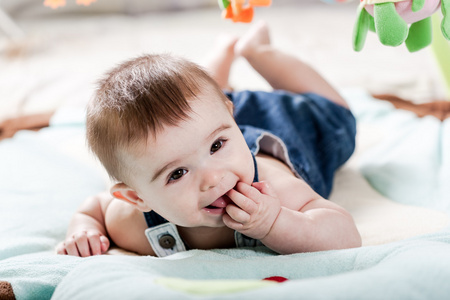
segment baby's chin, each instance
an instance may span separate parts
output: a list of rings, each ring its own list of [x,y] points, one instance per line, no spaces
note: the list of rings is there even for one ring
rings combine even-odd
[[[199,226],[195,226],[197,227],[212,228],[219,228],[226,227],[226,226],[223,221],[223,217],[222,216],[213,222],[208,222]]]
[[[221,216],[218,216],[212,220],[211,219],[202,221],[194,222],[187,222],[173,223],[175,224],[182,227],[189,228],[216,228],[226,227],[225,223],[223,221],[223,215],[219,215]]]

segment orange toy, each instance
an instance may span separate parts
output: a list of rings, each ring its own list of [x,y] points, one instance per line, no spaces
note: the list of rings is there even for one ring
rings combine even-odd
[[[246,0],[218,0],[220,6],[222,10],[222,17],[225,19],[230,19],[234,22],[238,22],[249,23],[252,21],[254,12],[253,7],[258,6],[270,6],[272,1],[270,0],[249,0],[246,5]]]
[[[51,9],[55,9],[59,7],[67,5],[66,4],[66,0],[45,0],[44,2],[44,6],[47,6],[53,8]],[[97,0],[76,0],[76,2],[78,5],[82,5],[87,6],[96,1]]]

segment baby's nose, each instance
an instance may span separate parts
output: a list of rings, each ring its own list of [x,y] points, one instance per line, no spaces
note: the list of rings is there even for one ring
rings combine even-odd
[[[217,186],[221,181],[223,178],[223,174],[220,170],[211,168],[212,169],[204,170],[204,171],[202,175],[202,180],[201,185],[200,187],[201,191],[206,191]]]

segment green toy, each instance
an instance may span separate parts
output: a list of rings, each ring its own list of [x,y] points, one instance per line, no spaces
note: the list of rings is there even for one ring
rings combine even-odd
[[[431,48],[433,50],[434,56],[439,67],[445,84],[446,84],[446,92],[447,98],[450,102],[450,44],[443,36],[438,33],[439,29],[438,28],[441,21],[439,16],[433,15],[432,19],[433,27],[433,36],[435,36],[432,43]]]
[[[417,51],[431,44],[432,38],[432,24],[431,17],[440,7],[444,17],[441,23],[441,32],[446,39],[450,41],[450,18],[447,13],[450,9],[450,0],[362,0],[358,8],[357,17],[353,34],[353,47],[355,51],[361,51],[363,47],[369,30],[376,32],[381,43],[388,46],[400,46],[404,41],[407,48],[411,53]]]

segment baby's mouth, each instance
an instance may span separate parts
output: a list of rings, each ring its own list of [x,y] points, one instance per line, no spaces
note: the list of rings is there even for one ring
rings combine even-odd
[[[212,203],[204,208],[205,209],[210,212],[222,212],[231,201],[228,196],[224,195],[217,199]]]

